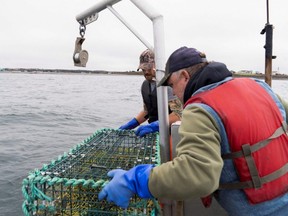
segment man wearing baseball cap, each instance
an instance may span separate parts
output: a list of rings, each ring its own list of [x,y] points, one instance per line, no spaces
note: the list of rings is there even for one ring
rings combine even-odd
[[[139,126],[135,133],[141,137],[149,133],[153,133],[154,132],[159,131],[158,111],[157,98],[157,89],[155,77],[156,76],[155,71],[155,61],[154,52],[148,49],[141,53],[139,61],[139,66],[137,70],[141,70],[145,78],[142,84],[141,89],[142,96],[143,102],[143,110],[140,111],[136,117],[134,117],[128,122],[120,127],[119,129],[133,129]],[[168,98],[169,120],[170,126],[174,122],[180,120],[182,107],[179,99],[173,95],[172,88],[168,87]],[[146,121],[147,120],[149,124],[138,126]]]
[[[177,156],[172,160],[155,167],[148,164],[138,165],[128,171],[122,170],[113,170],[108,173],[113,179],[103,189],[99,194],[99,199],[106,199],[125,209],[129,204],[130,198],[135,194],[143,198],[165,198],[175,200],[184,200],[197,197],[205,197],[205,203],[207,207],[213,195],[222,207],[227,211],[228,215],[238,216],[255,215],[260,216],[269,215],[278,216],[287,215],[288,209],[288,146],[287,124],[288,108],[287,102],[273,92],[271,88],[263,81],[249,78],[233,78],[231,73],[223,63],[215,62],[207,62],[204,54],[193,48],[181,47],[171,54],[166,65],[164,78],[158,84],[172,86],[175,94],[180,98],[184,105],[181,124],[179,130],[180,140],[176,147]]]

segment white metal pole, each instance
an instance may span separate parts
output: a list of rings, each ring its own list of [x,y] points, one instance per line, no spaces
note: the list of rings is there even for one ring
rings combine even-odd
[[[164,162],[168,161],[170,158],[169,132],[168,105],[167,87],[157,87],[157,94],[158,112],[159,120],[160,128],[159,126],[160,138],[160,144],[162,148],[161,159]],[[154,19],[153,23],[154,33],[154,48],[156,60],[156,76],[157,84],[164,75],[165,65],[165,57],[164,34],[163,19],[162,16]]]
[[[141,0],[131,0],[132,3],[142,11],[145,15],[151,19],[153,23],[154,41],[154,47],[156,67],[156,78],[157,82],[164,76],[165,60],[165,54],[164,27],[163,16],[160,14],[145,1]],[[157,100],[158,106],[159,126],[160,137],[161,157],[161,161],[164,162],[168,161],[170,156],[169,145],[169,129],[168,112],[168,108],[167,87],[158,87],[157,90]]]

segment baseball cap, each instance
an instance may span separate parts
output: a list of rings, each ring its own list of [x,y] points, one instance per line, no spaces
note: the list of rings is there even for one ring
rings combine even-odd
[[[164,77],[160,80],[157,86],[167,86],[167,82],[172,73],[184,68],[186,68],[203,62],[207,62],[207,60],[205,54],[201,52],[194,48],[189,48],[185,46],[183,46],[174,51],[170,56],[166,64]]]
[[[154,68],[155,61],[154,56],[154,52],[148,49],[144,51],[143,51],[140,56],[139,61],[140,59],[140,63],[138,68],[137,71],[140,69],[144,69],[145,70]]]

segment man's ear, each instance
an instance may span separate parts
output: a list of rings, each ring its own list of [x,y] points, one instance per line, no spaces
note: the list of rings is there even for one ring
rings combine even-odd
[[[184,77],[186,81],[190,79],[190,75],[189,74],[186,70],[182,70],[181,73],[183,77]]]

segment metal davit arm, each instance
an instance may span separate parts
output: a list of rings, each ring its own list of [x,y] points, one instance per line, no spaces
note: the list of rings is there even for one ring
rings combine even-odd
[[[98,19],[98,13],[107,8],[107,6],[111,6],[117,3],[122,0],[104,0],[100,2],[84,11],[78,15],[77,14],[76,19],[80,24],[83,22],[85,23],[82,23],[86,25]]]
[[[165,52],[164,33],[164,29],[163,16],[160,14],[150,6],[148,4],[145,0],[131,0],[131,2],[149,18],[153,23],[154,48],[156,67],[156,78],[157,82],[164,76],[165,60]],[[161,157],[161,161],[164,162],[168,161],[170,157],[169,144],[169,133],[168,110],[168,105],[167,87],[158,87],[157,90],[157,100],[158,106],[159,126],[160,137]],[[107,8],[138,38],[146,47],[153,50],[153,47],[143,38],[116,12],[112,6],[113,5],[121,1],[122,0],[104,0],[84,11],[76,16],[76,20],[83,26],[85,26],[98,19],[98,13]],[[81,48],[77,43],[76,45],[78,49],[76,53],[74,51],[74,56],[81,52]],[[83,40],[78,39],[82,46],[84,39],[82,35]]]
[[[157,82],[164,77],[165,63],[165,56],[164,27],[163,16],[160,14],[147,4],[147,2],[142,0],[131,0],[131,2],[143,12],[153,23],[154,43],[154,48],[156,67],[156,78]],[[169,127],[168,114],[169,116],[168,108],[168,104],[167,87],[162,86],[157,88],[157,101],[158,105],[159,127],[160,137],[161,157],[161,161],[164,162],[168,161],[170,157],[169,142]]]

